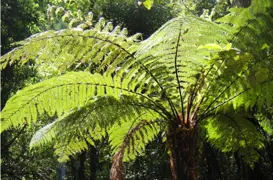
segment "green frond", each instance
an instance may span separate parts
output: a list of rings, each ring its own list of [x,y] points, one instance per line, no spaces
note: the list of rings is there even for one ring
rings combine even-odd
[[[231,32],[229,39],[238,47],[243,50],[251,51],[256,50],[255,52],[259,55],[259,51],[264,43],[272,45],[273,35],[272,31],[273,23],[273,4],[271,0],[260,1],[258,0],[254,0],[249,8],[231,8],[230,13],[222,18],[218,19],[217,22],[226,23],[230,28]]]
[[[271,136],[273,136],[273,124],[272,119],[269,118],[264,115],[265,114],[260,113],[258,114],[256,114],[255,117],[258,121],[260,125],[265,132]]]
[[[138,46],[138,42],[139,34],[129,37],[126,36],[126,30],[119,32],[112,29],[113,25],[110,23],[105,23],[105,19],[101,18],[98,23],[93,26],[95,27],[85,30],[77,28],[68,29],[57,31],[51,30],[34,35],[19,43],[20,46],[5,55],[1,58],[1,69],[4,69],[8,64],[19,63],[21,66],[30,60],[36,59],[36,66],[42,73],[51,75],[62,74],[67,70],[84,69],[92,71],[96,68],[100,71],[107,69],[116,69],[115,64],[111,64],[115,61],[122,61],[129,58],[132,58],[132,55],[136,50]],[[48,66],[52,66],[54,63],[54,68],[49,70]]]
[[[112,149],[112,153],[115,154],[122,153],[122,160],[126,162],[135,159],[137,155],[141,155],[144,152],[146,144],[154,139],[156,135],[160,132],[160,127],[158,121],[158,115],[153,112],[147,110],[140,114],[130,121],[119,123],[117,123],[109,129],[109,137],[110,145]]]
[[[80,118],[75,120],[75,124],[71,123],[70,124],[66,121],[67,122],[62,122],[57,126],[55,128],[56,132],[56,136],[54,138],[52,142],[54,145],[54,152],[57,156],[58,157],[58,161],[62,162],[66,162],[67,161],[73,156],[83,151],[88,149],[90,146],[96,146],[96,142],[98,141],[102,141],[103,138],[105,138],[106,134],[105,128],[101,127],[98,124],[94,127],[89,124],[95,124],[96,121],[89,116],[89,117],[84,119],[81,116]],[[38,143],[47,143],[49,142],[44,142],[41,138]],[[39,147],[42,146],[37,143],[36,142],[35,146]],[[90,123],[85,122],[88,120],[94,120],[93,122],[88,122]],[[46,134],[43,136],[45,137],[48,135]],[[78,125],[78,127],[76,123],[80,123]]]
[[[55,128],[57,122],[58,124],[58,121],[53,121],[53,122],[48,124],[37,131],[36,131],[31,140],[30,145],[30,149],[31,149],[36,146],[43,146],[41,145],[49,143],[57,136],[56,133],[57,135]]]
[[[85,105],[89,102],[95,101],[96,97],[111,96],[119,99],[121,95],[130,95],[137,96],[141,101],[145,102],[145,101],[160,107],[160,104],[155,103],[150,97],[137,92],[124,82],[117,83],[112,77],[106,77],[99,74],[91,74],[87,72],[72,72],[58,77],[49,79],[37,84],[27,87],[20,91],[8,101],[1,114],[1,132],[13,126],[15,127],[27,123],[36,122],[38,115],[41,115],[45,113],[51,116],[57,115],[58,117],[75,110]]]
[[[89,145],[95,146],[95,141],[101,141],[105,136],[105,129],[100,127],[98,124],[94,127],[89,124],[94,124],[96,123],[95,119],[87,118],[89,120],[94,120],[92,123],[85,123],[86,119],[77,116],[78,119],[74,120],[74,124],[72,123],[68,123],[67,119],[72,117],[68,116],[63,119],[58,119],[39,130],[34,134],[30,143],[30,148],[39,147],[48,144],[54,144],[54,152],[58,157],[58,161],[63,162],[68,161],[70,157],[78,153],[88,149]],[[88,125],[90,126],[83,126]]]
[[[232,92],[233,96],[226,97],[226,101],[229,101],[229,103],[232,103],[234,108],[236,109],[239,107],[240,107],[244,106],[246,110],[254,107],[255,104],[259,109],[260,110],[263,105],[266,104],[271,105],[273,101],[273,94],[272,90],[273,86],[273,79],[269,79],[268,81],[265,81],[252,88],[248,88],[240,89],[240,91],[234,92]]]
[[[164,25],[147,40],[143,41],[136,54],[137,63],[142,64],[148,69],[155,78],[159,80],[159,84],[166,90],[166,95],[177,101],[182,96],[178,95],[181,91],[183,98],[187,92],[190,91],[188,87],[196,83],[197,77],[205,67],[209,67],[210,63],[207,58],[210,53],[206,50],[201,49],[197,47],[211,43],[215,43],[223,46],[228,43],[225,37],[228,32],[227,30],[221,27],[216,24],[194,16],[184,16],[173,19]]]
[[[251,121],[251,116],[241,111],[241,112],[234,113],[218,114],[204,121],[203,122],[201,128],[206,130],[206,138],[209,143],[216,148],[224,152],[233,152],[237,151],[244,157],[245,161],[251,164],[258,160],[259,156],[257,149],[260,149],[264,147],[264,136],[258,130],[255,126]]]
[[[99,141],[104,137],[106,131],[114,124],[114,126],[122,126],[121,124],[126,123],[135,123],[133,120],[141,114],[145,112],[147,114],[147,109],[151,109],[148,113],[154,118],[160,115],[153,110],[151,104],[143,105],[145,104],[140,104],[131,97],[127,96],[123,96],[118,100],[114,98],[110,97],[105,97],[99,98],[94,102],[90,103],[85,106],[78,109],[68,114],[66,114],[53,122],[47,125],[35,133],[32,139],[30,144],[30,148],[37,147],[50,143],[55,143],[55,151],[57,155],[61,155],[57,152],[61,151],[57,147],[64,142],[70,141],[67,144],[68,151],[62,152],[61,157],[68,157],[77,153],[82,150],[85,150],[86,145],[75,147],[79,140],[79,138],[85,140],[83,142],[94,146],[94,140]],[[145,118],[149,117],[146,114]],[[78,141],[74,142],[74,139]],[[110,134],[110,138],[112,137]]]
[[[272,24],[273,20],[273,6],[272,1],[266,0],[264,4],[262,4],[258,1],[255,0],[249,8],[231,8],[231,13],[218,20],[220,26],[223,26],[230,30],[227,36],[228,41],[232,43],[232,48],[226,49],[220,49],[209,56],[212,60],[213,64],[210,75],[206,79],[205,103],[203,103],[204,107],[204,112],[210,112],[216,109],[220,111],[227,109],[228,110],[231,104],[236,109],[243,107],[247,110],[250,109],[256,105],[260,109],[264,104],[271,105],[272,103],[273,94],[272,90],[273,86],[272,82],[273,78],[273,64],[272,57],[273,48],[272,44],[273,38]]]
[[[69,160],[70,158],[69,156],[77,155],[76,154],[88,149],[88,144],[85,140],[80,137],[72,139],[71,139],[64,142],[58,141],[56,145],[54,146],[55,150],[55,152],[54,152],[58,157],[57,161],[58,160],[60,162],[65,162]]]
[[[264,104],[271,105],[273,96],[272,90],[273,86],[273,68],[271,60],[273,58],[267,58],[262,61],[258,61],[249,53],[243,53],[235,49],[231,49],[227,51],[225,50],[220,52],[215,58],[210,74],[206,77],[206,81],[204,87],[205,100],[202,105],[205,112],[210,112],[213,110],[225,110],[225,108],[229,109],[230,104],[236,109],[243,107],[247,110],[252,108],[256,104],[260,109]]]
[[[236,109],[243,107],[247,110],[257,105],[260,110],[263,104],[272,105],[272,98],[273,94],[272,90],[273,68],[272,57],[273,48],[272,44],[273,38],[272,21],[273,23],[273,2],[266,0],[264,4],[262,4],[258,1],[255,0],[249,8],[232,8],[230,11],[231,13],[216,21],[221,23],[220,26],[224,26],[231,32],[227,34],[227,38],[232,44],[232,48],[225,50],[221,49],[210,57],[214,59],[213,68],[211,72],[211,76],[207,76],[207,82],[211,83],[207,87],[206,96],[208,104],[204,103],[206,111],[211,108],[210,112],[216,109],[219,111],[226,109],[231,105]],[[214,94],[218,94],[216,98]]]
[[[159,132],[159,127],[156,120],[151,120],[156,117],[149,117],[150,115],[147,113],[141,114],[132,122],[128,123],[122,123],[121,125],[114,127],[110,131],[110,135],[109,139],[111,140],[110,145],[114,148],[113,152],[115,153],[112,159],[112,166],[110,171],[110,175],[111,179],[119,179],[123,177],[124,169],[123,161],[131,160],[135,159],[136,155],[141,154],[144,149],[146,144],[154,138]],[[150,120],[143,120],[143,118],[147,118]],[[147,116],[148,114],[148,117],[144,117]]]

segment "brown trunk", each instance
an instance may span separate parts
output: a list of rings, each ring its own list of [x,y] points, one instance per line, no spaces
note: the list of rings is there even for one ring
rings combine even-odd
[[[175,180],[197,180],[199,176],[198,165],[198,151],[197,146],[198,132],[197,127],[195,127],[191,129],[180,129],[178,132],[176,129],[172,129],[171,133],[172,132],[176,132],[174,133],[169,135],[167,141],[168,141],[168,145],[171,152],[170,155],[170,163],[172,175],[172,179]]]
[[[112,166],[110,172],[110,179],[113,180],[122,180],[126,179],[124,177],[124,168],[122,160],[123,156],[122,152],[119,152],[115,154],[112,159]]]

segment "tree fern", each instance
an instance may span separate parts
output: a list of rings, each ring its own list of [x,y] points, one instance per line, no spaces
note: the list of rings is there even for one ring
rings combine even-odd
[[[2,113],[2,131],[11,127],[37,121],[37,116],[46,113],[59,119],[37,132],[30,145],[37,146],[55,140],[56,153],[60,155],[62,160],[67,160],[70,155],[87,148],[87,143],[92,144],[92,139],[95,135],[91,132],[102,131],[101,135],[108,131],[113,154],[112,179],[123,179],[122,161],[133,159],[142,152],[145,145],[162,130],[158,127],[167,126],[163,128],[167,147],[170,151],[172,174],[174,179],[197,175],[191,169],[195,169],[198,138],[207,140],[215,147],[225,152],[238,152],[248,163],[253,164],[258,158],[257,150],[263,148],[264,135],[252,123],[258,121],[249,113],[254,107],[260,110],[264,104],[271,106],[273,101],[272,27],[273,17],[272,11],[273,5],[271,1],[267,0],[262,4],[256,0],[248,9],[231,8],[231,13],[216,22],[212,22],[193,16],[183,16],[175,18],[164,25],[147,40],[140,42],[131,37],[127,37],[122,33],[116,33],[119,29],[112,31],[102,20],[91,29],[80,31],[74,29],[59,31],[50,31],[31,37],[21,46],[4,56],[2,67],[19,59],[22,64],[32,58],[37,58],[37,66],[53,63],[60,74],[72,69],[83,69],[91,72],[74,72],[50,79],[28,87],[22,90],[9,100]],[[202,137],[197,136],[200,129]],[[57,43],[55,48],[51,43]]]

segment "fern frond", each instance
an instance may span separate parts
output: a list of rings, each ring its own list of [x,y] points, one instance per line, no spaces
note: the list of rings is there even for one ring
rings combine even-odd
[[[111,96],[119,99],[121,95],[132,95],[137,97],[144,102],[147,101],[163,109],[161,105],[155,102],[149,97],[143,94],[137,92],[124,82],[116,83],[112,77],[106,77],[99,74],[92,74],[85,72],[72,72],[56,78],[52,78],[26,88],[20,91],[8,101],[1,114],[1,132],[13,126],[15,127],[25,123],[36,122],[38,114],[41,115],[46,113],[53,117],[56,113],[59,117],[62,115],[87,104],[90,101],[96,100],[96,97],[107,96]]]
[[[122,160],[126,162],[127,161],[133,160],[137,157],[135,156],[142,154],[145,149],[145,145],[149,142],[153,140],[158,133],[160,132],[160,128],[157,120],[154,119],[156,119],[156,115],[155,114],[150,112],[144,111],[143,113],[139,115],[133,120],[125,122],[120,123],[116,123],[109,131],[109,139],[113,154],[116,154],[121,151],[123,156]]]
[[[55,131],[55,124],[59,122],[55,120],[55,121],[46,125],[37,131],[35,133],[32,137],[30,144],[30,149],[36,146],[42,146],[44,144],[50,143],[57,135],[57,133]]]
[[[57,152],[61,151],[57,147],[65,148],[69,148],[69,151],[61,153],[62,157],[68,157],[75,154],[80,151],[86,149],[86,145],[81,146],[79,147],[74,147],[75,143],[77,144],[80,142],[72,142],[76,139],[79,141],[79,139],[85,140],[84,145],[87,141],[88,144],[94,145],[94,140],[101,140],[108,128],[113,126],[111,125],[116,124],[115,127],[128,122],[130,123],[134,123],[133,120],[137,117],[144,112],[147,113],[147,109],[150,109],[149,114],[154,118],[161,115],[154,111],[151,104],[143,105],[145,104],[138,104],[138,102],[134,102],[132,98],[128,96],[123,97],[119,100],[109,97],[98,98],[95,102],[90,103],[83,107],[63,116],[36,132],[33,137],[30,144],[30,148],[41,146],[52,142],[52,140],[56,144],[55,150],[56,154],[61,155]],[[68,144],[60,146],[59,144],[63,144],[64,141]],[[61,147],[63,146],[69,146],[67,147]],[[72,150],[76,148],[75,151]]]
[[[98,71],[117,68],[113,65],[112,66],[113,61],[118,59],[121,61],[128,58],[132,58],[132,54],[136,51],[140,35],[138,34],[131,37],[127,37],[125,32],[126,30],[120,32],[113,29],[113,25],[110,23],[105,24],[105,20],[101,18],[97,24],[92,28],[87,30],[75,29],[68,29],[57,31],[50,30],[42,33],[36,34],[21,42],[19,47],[4,55],[1,59],[1,69],[5,68],[9,64],[16,62],[22,65],[32,59],[36,59],[36,66],[43,71],[47,70],[52,74],[62,74],[68,69],[72,70],[81,69],[94,70],[94,67],[98,67]],[[52,70],[48,70],[48,67],[53,63],[55,68]]]
[[[188,87],[196,82],[197,76],[203,68],[209,65],[206,57],[210,53],[197,48],[200,46],[210,43],[215,43],[219,42],[220,46],[226,44],[225,34],[228,33],[225,29],[218,26],[218,25],[200,18],[192,16],[179,17],[172,20],[167,23],[156,32],[148,39],[142,43],[136,55],[138,61],[142,63],[153,73],[156,78],[160,79],[160,82],[167,92],[167,95],[171,97],[171,99],[179,100],[181,96],[180,91],[184,98]],[[185,97],[183,101],[182,104],[186,102]],[[182,103],[178,101],[174,104]]]
[[[147,118],[147,114],[141,114],[135,121],[128,123],[123,123],[119,126],[115,127],[115,125],[110,132],[110,141],[111,139],[110,145],[114,148],[113,152],[115,153],[112,159],[112,165],[110,173],[110,179],[120,179],[124,176],[123,171],[123,161],[129,160],[131,159],[135,159],[136,155],[141,154],[144,149],[146,144],[150,141],[154,139],[155,136],[159,133],[160,129],[157,125],[157,121],[145,120],[141,118]],[[148,117],[148,120],[155,117]]]
[[[63,162],[68,161],[70,157],[84,150],[88,149],[88,145],[94,146],[96,141],[100,141],[104,138],[105,134],[105,129],[100,127],[97,123],[98,119],[93,119],[88,116],[84,114],[85,117],[79,115],[77,110],[76,111],[47,125],[39,130],[34,134],[30,143],[30,148],[39,147],[49,144],[54,144],[54,152],[58,157],[58,161]],[[88,120],[92,120],[89,123],[85,122]],[[77,119],[68,119],[73,117]]]
[[[273,86],[272,82],[273,78],[273,67],[272,60],[273,56],[269,55],[269,56],[262,59],[256,59],[252,54],[248,53],[244,53],[238,50],[234,49],[219,51],[215,57],[214,66],[211,71],[211,75],[206,77],[206,82],[204,94],[205,94],[204,98],[203,107],[204,109],[203,114],[209,113],[215,109],[222,110],[228,109],[231,104],[235,109],[239,109],[243,107],[247,110],[252,108],[254,105],[258,105],[259,110],[263,105],[265,103],[271,106],[272,102],[273,94],[272,90]]]
[[[202,128],[206,129],[206,137],[207,141],[211,143],[215,148],[219,149],[224,152],[232,152],[239,151],[239,152],[249,164],[253,164],[260,157],[256,149],[260,149],[264,147],[264,136],[260,133],[255,125],[251,123],[249,119],[254,118],[247,114],[242,112],[221,114],[216,115],[213,117],[209,118],[202,123]]]
[[[218,19],[217,22],[225,23],[230,27],[231,33],[229,38],[231,42],[241,49],[249,51],[253,51],[259,54],[259,51],[264,44],[272,45],[273,31],[272,29],[273,25],[273,4],[271,0],[266,0],[262,2],[258,0],[254,0],[249,8],[231,8],[230,13],[222,18]]]
[[[273,135],[273,124],[272,119],[271,119],[265,115],[261,113],[257,114],[256,113],[255,117],[258,121],[260,125],[265,132],[271,136]]]
[[[54,148],[55,148],[55,152],[54,152],[58,157],[58,161],[61,162],[67,162],[70,158],[70,156],[76,155],[76,154],[88,149],[88,144],[82,137],[78,137],[76,138],[70,139],[65,141],[65,142],[58,141],[55,145]]]
[[[272,104],[272,100],[273,92],[272,93],[273,65],[272,61],[273,55],[273,48],[272,44],[273,38],[272,24],[273,20],[273,6],[272,2],[266,0],[265,4],[260,4],[259,1],[253,1],[252,5],[248,8],[231,8],[231,13],[216,21],[223,23],[220,26],[224,26],[231,32],[227,34],[227,38],[232,44],[233,48],[226,50],[221,50],[211,57],[216,60],[214,63],[214,67],[211,72],[211,76],[207,76],[207,82],[211,82],[207,87],[206,96],[208,104],[204,103],[207,107],[203,109],[211,111],[216,109],[219,110],[228,109],[231,103],[235,109],[244,106],[245,109],[249,109],[256,105],[260,109],[264,103]],[[214,94],[218,94],[216,98]],[[214,108],[210,109],[212,105]]]

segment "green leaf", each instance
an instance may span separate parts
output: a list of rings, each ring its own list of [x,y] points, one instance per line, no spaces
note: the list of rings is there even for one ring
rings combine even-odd
[[[222,50],[222,47],[220,45],[216,44],[205,44],[207,45],[202,45],[198,47],[198,49],[202,49],[213,50]]]
[[[145,0],[145,2],[143,3],[145,7],[149,10],[150,10],[153,5],[154,1],[155,0]]]

